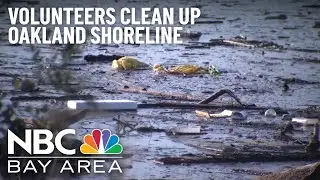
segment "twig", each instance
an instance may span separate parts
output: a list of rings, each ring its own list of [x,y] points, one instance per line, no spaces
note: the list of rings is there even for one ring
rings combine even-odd
[[[219,97],[225,94],[227,94],[236,100],[240,105],[244,106],[243,102],[242,104],[239,98],[231,91],[227,89],[223,89],[219,91],[208,98],[203,100],[198,103],[201,104],[207,104],[213,101]]]

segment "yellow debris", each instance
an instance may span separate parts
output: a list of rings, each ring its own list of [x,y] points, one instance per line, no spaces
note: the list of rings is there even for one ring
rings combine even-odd
[[[159,64],[155,64],[153,67],[153,70],[156,72],[161,73],[178,74],[195,74],[204,73],[208,73],[207,69],[201,67],[197,65],[181,65],[168,69],[165,68]]]
[[[145,63],[141,62],[134,58],[125,56],[117,60],[113,60],[112,64],[112,68],[119,70],[132,70],[145,67],[148,67],[149,65]]]

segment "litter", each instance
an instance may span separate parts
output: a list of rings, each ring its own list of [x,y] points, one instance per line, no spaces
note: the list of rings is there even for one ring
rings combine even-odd
[[[189,126],[187,127],[174,127],[169,130],[169,132],[171,132],[173,134],[201,134],[201,126],[192,126],[194,127]]]
[[[247,118],[247,113],[243,111],[239,112],[233,112],[231,118],[233,120],[246,120]]]
[[[204,74],[219,75],[220,73],[215,66],[212,65],[207,68],[202,67],[197,65],[182,65],[171,67],[172,68],[167,68],[160,64],[156,64],[153,66],[153,70],[158,73],[177,74],[189,75],[192,74]]]
[[[276,115],[277,115],[275,110],[273,109],[269,109],[265,111],[265,116],[268,117],[276,117]]]
[[[181,65],[170,68],[166,68],[159,64],[155,64],[153,67],[153,70],[156,72],[160,73],[177,74],[195,74],[208,73],[208,70],[197,65]]]
[[[95,109],[112,110],[116,110],[114,111],[121,110],[137,110],[137,103],[136,101],[124,100],[83,100],[69,100],[67,103],[68,108],[73,109]]]
[[[233,111],[227,110],[222,111],[221,113],[209,114],[210,113],[203,111],[199,111],[197,110],[195,111],[198,116],[209,118],[217,118],[230,117],[233,113]]]
[[[293,118],[292,121],[295,122],[307,125],[314,125],[318,123],[319,123],[319,119],[315,118],[309,118],[299,117],[295,117],[297,118]]]
[[[227,110],[222,111],[221,113],[209,114],[209,113],[204,111],[200,111],[196,110],[196,114],[199,116],[209,118],[218,118],[231,117],[232,120],[246,120],[247,118],[247,113],[243,112],[245,111],[238,112]]]
[[[119,70],[132,70],[147,67],[149,67],[149,65],[145,63],[141,62],[134,58],[125,56],[117,60],[113,60],[112,63],[112,68]]]

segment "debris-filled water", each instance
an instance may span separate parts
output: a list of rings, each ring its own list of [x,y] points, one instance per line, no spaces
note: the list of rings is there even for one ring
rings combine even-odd
[[[238,114],[217,118],[198,117],[196,110],[211,114],[221,112],[226,109],[184,108],[141,108],[137,112],[107,113],[92,113],[69,127],[77,129],[79,140],[94,128],[107,129],[117,133],[124,148],[125,157],[121,161],[124,172],[122,175],[83,175],[73,178],[88,179],[213,179],[252,179],[262,175],[314,162],[320,159],[320,153],[311,154],[305,153],[305,147],[309,142],[309,137],[314,129],[293,122],[292,134],[288,133],[290,117],[320,118],[319,106],[320,102],[320,31],[319,27],[320,13],[318,1],[302,1],[296,0],[278,1],[274,0],[270,1],[247,0],[243,1],[211,1],[207,0],[191,1],[183,0],[173,3],[169,1],[118,1],[110,3],[102,1],[61,1],[60,6],[70,7],[84,4],[106,8],[112,6],[116,8],[126,7],[200,7],[201,15],[196,24],[184,26],[185,33],[184,43],[179,45],[150,45],[136,44],[86,45],[84,49],[73,54],[63,70],[70,70],[76,78],[70,83],[61,86],[61,90],[66,86],[81,90],[75,95],[70,96],[63,91],[58,90],[45,79],[39,79],[39,62],[48,68],[59,67],[59,57],[55,62],[49,61],[61,48],[60,46],[34,45],[10,45],[7,40],[7,33],[10,22],[5,6],[1,7],[0,14],[1,25],[0,30],[0,79],[1,93],[13,94],[11,100],[19,102],[18,113],[21,117],[30,118],[30,113],[25,109],[29,106],[39,108],[46,104],[49,108],[66,109],[66,99],[127,99],[145,103],[171,102],[182,103],[196,103],[223,89],[231,90],[245,105],[254,104],[258,107],[280,108],[287,111],[289,115],[269,111],[265,117],[265,110],[250,110],[244,109]],[[204,67],[214,66],[219,72],[215,74],[176,75],[156,72],[151,68],[155,64],[160,64],[168,69],[185,64],[192,64]],[[118,71],[112,68],[112,60],[128,55],[151,66],[138,70]],[[15,77],[23,79],[27,78],[36,82],[36,91],[30,92],[15,90],[12,82]],[[188,128],[201,126],[201,133],[188,134],[168,133],[170,129]],[[56,2],[45,2],[40,0],[39,4],[17,3],[11,2],[10,7],[20,6],[45,7],[57,6]],[[234,99],[224,95],[210,103],[216,105],[239,105]],[[39,49],[38,56],[34,58],[35,48]]]

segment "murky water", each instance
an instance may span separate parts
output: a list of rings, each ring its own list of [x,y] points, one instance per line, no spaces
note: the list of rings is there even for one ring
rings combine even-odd
[[[320,40],[318,28],[312,28],[315,22],[320,20],[320,13],[319,8],[307,8],[302,6],[320,3],[316,1],[260,1],[256,0],[236,1],[173,1],[122,1],[116,2],[76,0],[47,2],[42,1],[34,7],[59,6],[80,6],[87,5],[107,8],[112,6],[116,8],[127,7],[187,7],[196,6],[201,8],[202,15],[199,21],[220,20],[224,22],[217,24],[198,24],[184,27],[186,31],[202,32],[202,36],[197,40],[186,39],[183,45],[127,45],[121,44],[117,47],[111,46],[88,45],[84,50],[72,58],[72,64],[77,64],[69,67],[81,82],[82,88],[79,94],[90,94],[100,99],[126,99],[149,102],[160,101],[147,95],[128,93],[107,93],[124,87],[118,83],[127,83],[129,87],[136,86],[143,87],[154,91],[188,93],[201,100],[209,95],[206,92],[216,92],[221,89],[231,89],[244,103],[262,106],[276,106],[284,108],[303,108],[308,106],[320,104],[320,83],[319,79],[320,67]],[[274,119],[267,119],[258,112],[248,111],[249,116],[247,122],[265,123],[261,127],[247,126],[225,119],[206,121],[196,116],[193,110],[178,112],[168,109],[141,109],[134,115],[121,114],[121,118],[128,123],[167,129],[171,127],[192,124],[201,126],[207,134],[198,136],[171,137],[163,133],[143,133],[134,131],[121,135],[121,142],[124,146],[124,153],[133,155],[123,160],[125,169],[121,179],[253,179],[256,175],[237,170],[251,170],[259,172],[274,172],[291,167],[305,164],[310,162],[226,163],[194,164],[188,165],[162,165],[154,163],[154,159],[167,156],[177,156],[190,153],[195,154],[201,154],[208,151],[197,147],[203,146],[210,147],[222,147],[226,145],[252,143],[258,145],[273,142],[275,147],[285,145],[280,141],[274,141],[273,137],[279,133],[278,126],[284,123],[279,116]],[[223,72],[221,76],[212,76],[208,75],[185,77],[181,76],[157,75],[151,69],[128,72],[117,72],[111,69],[111,63],[87,63],[82,57],[88,54],[109,54],[133,56],[151,65],[157,63],[168,65],[183,64],[195,64],[203,66],[213,65]],[[9,19],[6,9],[2,6],[0,17],[1,23],[0,32],[1,36],[0,47],[0,80],[1,92],[10,92],[14,90],[11,84],[13,76],[26,77],[36,79],[35,72],[37,68],[37,63],[30,59],[33,53],[30,46],[9,46],[6,35],[9,25]],[[277,51],[256,48],[215,46],[207,48],[196,48],[190,49],[185,47],[196,42],[209,42],[210,39],[223,38],[229,39],[239,35],[246,36],[248,40],[266,40],[284,46],[284,50]],[[110,117],[97,115],[88,117],[71,126],[77,129],[80,137],[94,128],[108,128],[116,132],[116,122]],[[20,113],[23,117],[29,114],[22,109],[27,106],[39,107],[45,103],[54,108],[66,108],[65,103],[59,101],[55,103],[49,101],[20,101]],[[39,84],[40,91],[35,95],[52,96],[60,96],[64,93],[47,84]],[[41,48],[40,57],[49,57],[56,53],[57,47],[48,47],[44,45],[37,45]],[[289,83],[289,91],[283,91],[283,85],[281,79],[296,78],[312,83]],[[296,136],[307,142],[307,136],[311,131],[297,131]],[[265,20],[269,16],[273,16],[283,14],[287,16],[287,20]],[[101,176],[79,176],[84,179],[98,178],[105,179],[109,175]],[[221,97],[218,102],[234,103],[229,97]],[[9,6],[26,6],[22,3],[13,3]],[[16,92],[16,96],[29,95],[22,92]],[[260,141],[252,140],[253,135]]]

